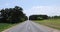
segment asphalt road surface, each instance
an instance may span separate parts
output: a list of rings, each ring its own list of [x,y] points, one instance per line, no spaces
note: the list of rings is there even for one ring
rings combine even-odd
[[[26,21],[13,27],[2,32],[53,32],[53,31],[43,27],[39,25],[38,24],[31,21]],[[56,31],[55,30],[55,32],[56,32]]]

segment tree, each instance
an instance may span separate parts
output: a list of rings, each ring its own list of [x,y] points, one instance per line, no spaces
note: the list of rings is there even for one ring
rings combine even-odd
[[[48,19],[48,16],[46,15],[31,15],[30,17],[29,15],[29,20],[39,20]]]
[[[5,9],[3,9],[0,11],[1,12],[1,15],[3,18],[4,21],[3,22],[14,23],[15,22],[16,23],[16,22],[20,22],[23,21],[23,19],[25,19],[26,20],[27,16],[23,13],[23,9],[21,7],[18,6],[15,6],[14,8],[5,8]],[[22,18],[24,18],[22,19]],[[22,20],[21,19],[22,19]]]

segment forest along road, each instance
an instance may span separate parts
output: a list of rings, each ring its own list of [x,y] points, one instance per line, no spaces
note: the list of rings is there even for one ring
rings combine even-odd
[[[34,22],[27,20],[29,21],[26,21],[13,27],[4,31],[1,32],[60,32],[60,31],[49,28],[46,27],[38,24]]]

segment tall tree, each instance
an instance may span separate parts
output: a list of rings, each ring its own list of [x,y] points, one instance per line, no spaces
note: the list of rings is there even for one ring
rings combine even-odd
[[[7,8],[3,9],[0,11],[3,18],[4,18],[5,22],[12,22],[10,23],[14,22],[18,22],[23,21],[24,18],[26,21],[27,16],[23,13],[23,9],[21,7],[17,6],[13,7],[15,8]]]

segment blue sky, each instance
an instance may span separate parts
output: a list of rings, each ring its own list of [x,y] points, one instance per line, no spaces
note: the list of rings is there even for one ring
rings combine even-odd
[[[50,16],[59,15],[60,15],[60,0],[0,0],[0,9],[4,8],[8,8],[16,6],[16,5],[21,7],[25,10],[23,12],[28,16],[34,14],[46,14]]]

